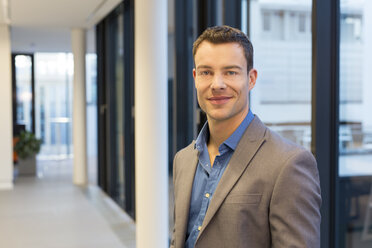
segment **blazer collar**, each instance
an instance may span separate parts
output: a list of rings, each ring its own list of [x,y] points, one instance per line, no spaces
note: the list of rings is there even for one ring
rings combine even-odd
[[[253,157],[260,148],[265,141],[266,126],[263,124],[257,116],[255,116],[243,135],[237,146],[235,151],[219,183],[218,184],[212,199],[209,206],[205,217],[203,223],[202,228],[197,239],[199,238],[217,211],[223,202],[226,197],[245,170],[251,161]],[[191,186],[188,188],[192,188],[192,184],[193,178],[191,180]]]

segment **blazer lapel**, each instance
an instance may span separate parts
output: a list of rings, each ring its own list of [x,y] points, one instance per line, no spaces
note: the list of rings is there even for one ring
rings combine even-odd
[[[245,170],[248,165],[251,161],[253,157],[265,141],[264,136],[266,128],[257,116],[256,116],[248,127],[240,141],[219,183],[218,184],[205,216],[202,229],[199,234],[198,238],[199,238],[223,202],[226,197]]]
[[[175,199],[176,203],[175,214],[176,219],[179,224],[177,231],[178,232],[177,236],[177,240],[185,240],[187,228],[189,213],[190,201],[192,192],[192,188],[198,161],[198,150],[194,148],[194,141],[190,148],[191,148],[189,152],[185,157],[185,158],[179,161],[182,165],[181,164],[176,167],[181,170],[178,179],[177,177],[178,182],[177,183],[178,187],[182,187],[182,189],[177,189],[179,190],[177,199]],[[176,247],[180,247],[177,244]]]

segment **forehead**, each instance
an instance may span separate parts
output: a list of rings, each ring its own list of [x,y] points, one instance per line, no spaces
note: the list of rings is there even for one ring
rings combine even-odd
[[[195,66],[199,65],[200,63],[205,64],[210,64],[229,63],[238,64],[242,66],[246,65],[247,61],[246,61],[243,47],[239,43],[235,42],[223,43],[215,44],[208,41],[203,41],[199,46],[195,54]]]

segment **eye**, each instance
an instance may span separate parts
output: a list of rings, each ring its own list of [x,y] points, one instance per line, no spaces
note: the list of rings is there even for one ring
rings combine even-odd
[[[207,70],[202,70],[204,71],[199,71],[199,75],[204,76],[212,75],[211,74],[211,72]]]
[[[235,71],[227,71],[226,74],[230,76],[237,75],[237,72]]]

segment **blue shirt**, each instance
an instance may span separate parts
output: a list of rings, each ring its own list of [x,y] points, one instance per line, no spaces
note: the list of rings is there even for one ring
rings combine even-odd
[[[254,117],[253,113],[249,110],[248,114],[239,126],[228,139],[223,142],[219,147],[219,155],[215,158],[213,166],[211,168],[207,145],[209,137],[209,132],[208,123],[205,123],[201,131],[196,140],[195,147],[199,152],[199,158],[197,168],[194,179],[190,204],[188,224],[186,236],[186,242],[185,247],[190,248],[194,247],[195,243],[203,222],[210,202],[213,196],[215,190],[243,134],[253,119]]]

